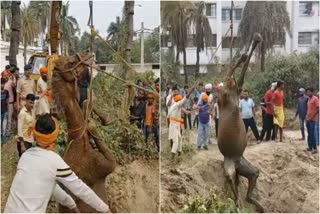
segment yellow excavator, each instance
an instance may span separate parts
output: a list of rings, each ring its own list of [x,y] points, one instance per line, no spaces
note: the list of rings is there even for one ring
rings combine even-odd
[[[49,102],[51,102],[51,82],[53,71],[53,61],[59,57],[58,51],[59,45],[59,41],[61,37],[61,33],[59,29],[59,20],[58,20],[61,10],[62,5],[62,1],[51,1],[51,4],[49,18],[49,23],[47,36],[48,42],[48,51],[43,51],[34,53],[29,59],[28,63],[32,65],[33,71],[32,77],[36,82],[40,77],[40,71],[39,71],[42,66],[47,66],[48,70],[48,94]]]

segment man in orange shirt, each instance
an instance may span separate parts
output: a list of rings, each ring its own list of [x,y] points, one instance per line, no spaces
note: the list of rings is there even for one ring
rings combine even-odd
[[[283,93],[284,86],[284,82],[280,80],[280,81],[277,82],[277,86],[275,92],[274,92],[272,97],[273,115],[273,120],[275,127],[275,138],[277,138],[277,133],[279,129],[280,135],[280,142],[282,142],[283,137],[283,133],[284,119],[285,119],[283,102],[284,96],[284,91]]]
[[[152,133],[153,127],[153,117],[155,109],[154,100],[154,95],[152,93],[148,93],[147,98],[147,102],[145,110],[145,117],[144,121],[145,129],[145,142],[148,143],[148,138],[150,133]]]
[[[307,151],[311,151],[313,154],[317,153],[317,146],[316,142],[315,129],[316,123],[318,119],[319,115],[319,100],[317,96],[314,96],[314,89],[312,88],[308,88],[306,91],[309,98],[307,105],[306,125],[307,126],[308,138],[308,147]]]

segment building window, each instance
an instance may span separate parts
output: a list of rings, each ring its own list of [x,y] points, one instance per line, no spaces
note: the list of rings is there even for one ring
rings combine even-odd
[[[187,38],[187,47],[194,47],[195,45],[195,35],[193,34],[189,34]]]
[[[222,9],[222,19],[223,21],[230,20],[230,9]]]
[[[208,44],[208,47],[216,47],[217,45],[217,35],[216,34],[212,34],[210,40]]]
[[[216,4],[214,3],[209,3],[207,4],[206,5],[206,16],[215,17],[216,17]]]
[[[161,47],[168,47],[169,37],[169,35],[161,35]]]
[[[230,48],[231,41],[231,37],[223,37],[222,40],[222,48]],[[239,42],[237,41],[237,37],[233,37],[233,48],[239,48]]]
[[[301,45],[311,45],[312,43],[312,32],[299,32],[298,35],[298,44]]]
[[[315,16],[316,14],[317,11],[318,13],[318,17],[319,15],[319,3],[314,1],[315,2],[308,1],[310,2],[299,2],[299,15],[302,16]]]
[[[242,9],[240,7],[239,9],[235,9],[234,15],[234,19],[237,20],[241,20],[242,13]]]
[[[241,20],[242,12],[242,8],[237,8],[239,9],[234,9],[233,12],[233,20]],[[230,20],[230,18],[231,14],[230,16],[231,9],[225,9],[227,8],[223,9],[222,10],[222,20],[225,21]]]

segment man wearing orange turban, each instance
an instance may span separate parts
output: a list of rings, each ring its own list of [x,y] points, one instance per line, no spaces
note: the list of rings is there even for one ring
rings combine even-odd
[[[37,95],[39,98],[39,99],[36,104],[36,115],[40,115],[50,113],[49,101],[48,100],[47,94],[48,90],[47,85],[47,67],[44,66],[40,68],[40,73],[41,77],[39,79],[37,83]]]
[[[174,159],[177,152],[180,153],[182,152],[182,143],[181,128],[183,124],[183,120],[181,117],[181,112],[184,105],[186,101],[194,90],[194,87],[188,91],[187,95],[186,95],[183,99],[181,95],[177,94],[173,96],[171,96],[172,101],[168,101],[172,103],[168,111],[168,118],[170,119],[169,130],[169,139],[172,143],[171,153],[172,155],[172,159]]]
[[[108,206],[81,180],[77,176],[59,155],[53,151],[55,143],[59,133],[59,125],[57,120],[48,114],[46,114],[39,117],[36,123],[34,131],[34,135],[36,139],[36,146],[27,150],[20,159],[17,167],[17,171],[11,186],[10,192],[4,211],[6,213],[45,213],[47,208],[50,197],[62,205],[67,207],[73,211],[71,212],[80,212],[74,201],[57,183],[59,182],[73,193],[78,198],[89,205],[98,212],[106,213],[110,211]]]

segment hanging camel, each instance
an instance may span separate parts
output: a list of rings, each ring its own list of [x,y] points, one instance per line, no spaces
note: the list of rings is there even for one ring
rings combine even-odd
[[[91,64],[93,55],[88,52],[82,52],[74,56],[63,56],[56,60],[55,62],[52,80],[53,97],[58,107],[63,111],[67,125],[67,131],[70,142],[67,147],[63,158],[65,161],[77,175],[81,179],[98,194],[100,198],[105,201],[106,194],[104,185],[106,176],[114,171],[116,163],[115,159],[112,153],[100,137],[93,120],[91,118],[86,124],[85,116],[82,112],[78,103],[77,97],[76,80],[86,68],[86,66]],[[92,208],[79,199],[78,199],[73,196],[80,211],[84,213],[97,211]],[[90,135],[97,147],[97,149],[93,149],[89,142]],[[72,212],[65,207],[61,206],[59,208],[60,212]]]
[[[242,156],[247,144],[246,132],[244,124],[239,111],[239,95],[241,92],[246,72],[253,52],[262,39],[261,35],[256,33],[253,38],[253,43],[248,57],[246,53],[242,55],[235,65],[231,66],[224,80],[224,85],[222,90],[218,97],[219,113],[218,142],[219,151],[224,155],[224,168],[228,181],[231,182],[231,186],[237,202],[239,197],[238,187],[239,183],[239,175],[246,177],[249,182],[246,200],[250,203],[254,204],[259,212],[264,212],[264,208],[252,197],[252,193],[259,175],[259,170]],[[235,69],[242,63],[244,63],[240,76],[237,82],[235,80],[233,76]]]

